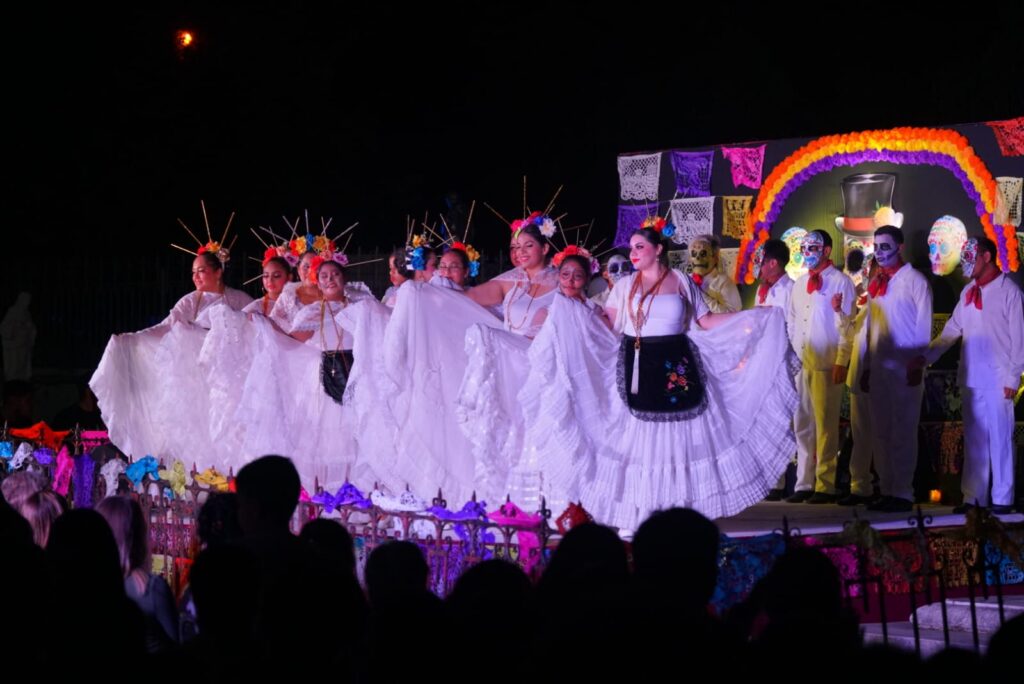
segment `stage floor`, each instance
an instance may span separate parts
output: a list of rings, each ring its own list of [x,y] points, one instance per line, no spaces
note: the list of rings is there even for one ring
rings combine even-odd
[[[863,505],[855,506],[792,504],[781,502],[761,502],[735,516],[715,520],[721,532],[732,537],[748,537],[766,534],[782,528],[783,517],[787,517],[790,528],[799,528],[799,533],[805,535],[816,535],[841,532],[844,523],[857,517],[869,521],[874,528],[880,530],[897,530],[911,527],[909,520],[916,515],[916,509],[909,513],[885,513],[868,511]],[[965,515],[952,513],[953,506],[943,505],[921,504],[922,514],[933,517],[929,527],[950,527],[965,525]],[[1014,513],[998,516],[1005,524],[1018,524],[1024,522],[1024,514]]]

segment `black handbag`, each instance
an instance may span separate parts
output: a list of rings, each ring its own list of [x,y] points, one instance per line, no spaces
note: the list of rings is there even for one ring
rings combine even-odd
[[[325,392],[338,404],[342,404],[345,390],[353,359],[350,351],[344,350],[322,352],[321,366],[320,370],[321,382]]]

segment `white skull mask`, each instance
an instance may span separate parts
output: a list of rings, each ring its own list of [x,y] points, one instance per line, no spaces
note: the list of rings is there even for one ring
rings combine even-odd
[[[931,269],[934,274],[943,276],[951,274],[960,262],[962,249],[967,240],[965,225],[958,219],[952,216],[943,216],[934,223],[928,235],[929,258],[931,265]]]

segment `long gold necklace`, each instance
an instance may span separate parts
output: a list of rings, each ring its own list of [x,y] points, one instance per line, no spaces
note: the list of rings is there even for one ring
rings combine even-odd
[[[532,293],[535,291],[534,288],[539,288],[540,283],[533,283],[531,278],[527,274],[527,286],[522,294],[510,300],[509,304],[505,311],[505,317],[509,330],[520,330],[525,324],[529,316],[529,313],[535,298]],[[518,325],[513,325],[510,318],[510,310],[513,304],[524,296],[530,297],[524,316]],[[520,284],[517,280],[515,285],[515,289],[519,290]]]
[[[328,300],[321,298],[320,327],[321,351],[327,351],[324,330],[324,319],[326,314],[326,310],[330,308]],[[337,343],[334,352],[340,351],[342,347],[342,331],[335,318],[333,310],[331,310],[331,319],[335,331]],[[342,309],[346,304],[347,300],[343,297],[340,301]]]
[[[643,273],[638,273],[631,286],[627,309],[633,325],[635,334],[634,349],[634,357],[630,393],[636,395],[639,391],[639,364],[642,330],[649,317],[654,299],[661,285],[669,273],[669,269],[665,269],[660,275],[650,289],[645,292],[643,288]],[[635,311],[631,308],[632,302],[639,291],[640,298]],[[642,310],[647,300],[647,311]]]

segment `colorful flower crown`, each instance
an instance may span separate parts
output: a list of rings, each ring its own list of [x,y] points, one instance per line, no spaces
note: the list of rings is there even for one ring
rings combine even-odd
[[[267,246],[262,259],[262,265],[265,266],[272,258],[283,258],[292,268],[296,265],[293,261],[293,258],[297,264],[297,260],[291,253],[290,249],[287,245],[275,246]]]
[[[312,233],[307,233],[303,236],[297,237],[289,241],[288,247],[291,252],[296,258],[300,258],[305,254],[311,252],[321,256],[332,253],[336,251],[336,243],[323,234],[314,236]]]
[[[196,253],[198,255],[206,253],[213,253],[222,264],[226,264],[230,259],[230,251],[226,248],[222,246],[220,242],[210,240],[207,244],[206,244],[199,247]]]
[[[673,224],[662,217],[657,216],[653,216],[644,220],[639,228],[644,229],[650,229],[661,234],[663,237],[670,238],[674,235],[676,229]]]
[[[426,269],[427,251],[433,247],[424,233],[411,236],[409,243],[406,247],[406,262],[408,270],[417,271],[422,271]]]
[[[273,239],[271,244],[264,242],[265,250],[262,262],[264,266],[271,258],[282,257],[295,269],[304,255],[312,253],[314,257],[314,263],[318,266],[329,259],[343,266],[348,265],[349,260],[345,253],[349,241],[339,250],[336,241],[356,227],[358,223],[351,225],[334,238],[328,237],[327,232],[332,219],[321,218],[321,234],[313,234],[309,227],[308,212],[304,212],[306,228],[305,234],[299,234],[300,216],[293,223],[284,218],[292,237],[286,241],[268,228],[259,228]],[[316,271],[312,267],[307,278],[311,283],[316,283]]]
[[[577,256],[582,257],[590,263],[591,276],[600,273],[600,264],[598,260],[593,257],[590,251],[583,247],[576,245],[568,245],[561,251],[555,254],[552,260],[552,265],[558,269],[567,256]]]
[[[203,243],[179,217],[178,222],[197,243],[197,251],[192,251],[171,242],[171,246],[179,250],[195,256],[207,253],[215,255],[222,265],[226,265],[230,258],[230,250],[238,236],[233,239],[231,244],[226,246],[226,242],[233,218],[234,218],[234,211],[229,217],[220,240],[214,240],[211,235],[204,201],[200,201],[204,223],[207,235],[207,242]]]
[[[466,254],[469,261],[469,269],[468,273],[470,277],[475,277],[479,275],[480,269],[480,262],[481,254],[471,245],[456,241],[449,245],[449,250],[459,250]]]
[[[511,222],[510,227],[514,237],[523,229],[531,225],[535,225],[543,237],[550,238],[555,234],[557,227],[554,220],[550,217],[538,211],[534,211],[529,216],[524,219],[518,219]]]
[[[320,266],[327,262],[332,261],[343,267],[349,265],[349,258],[342,252],[328,252],[317,253],[311,260],[310,263],[309,280],[314,283],[318,283],[318,271]]]

